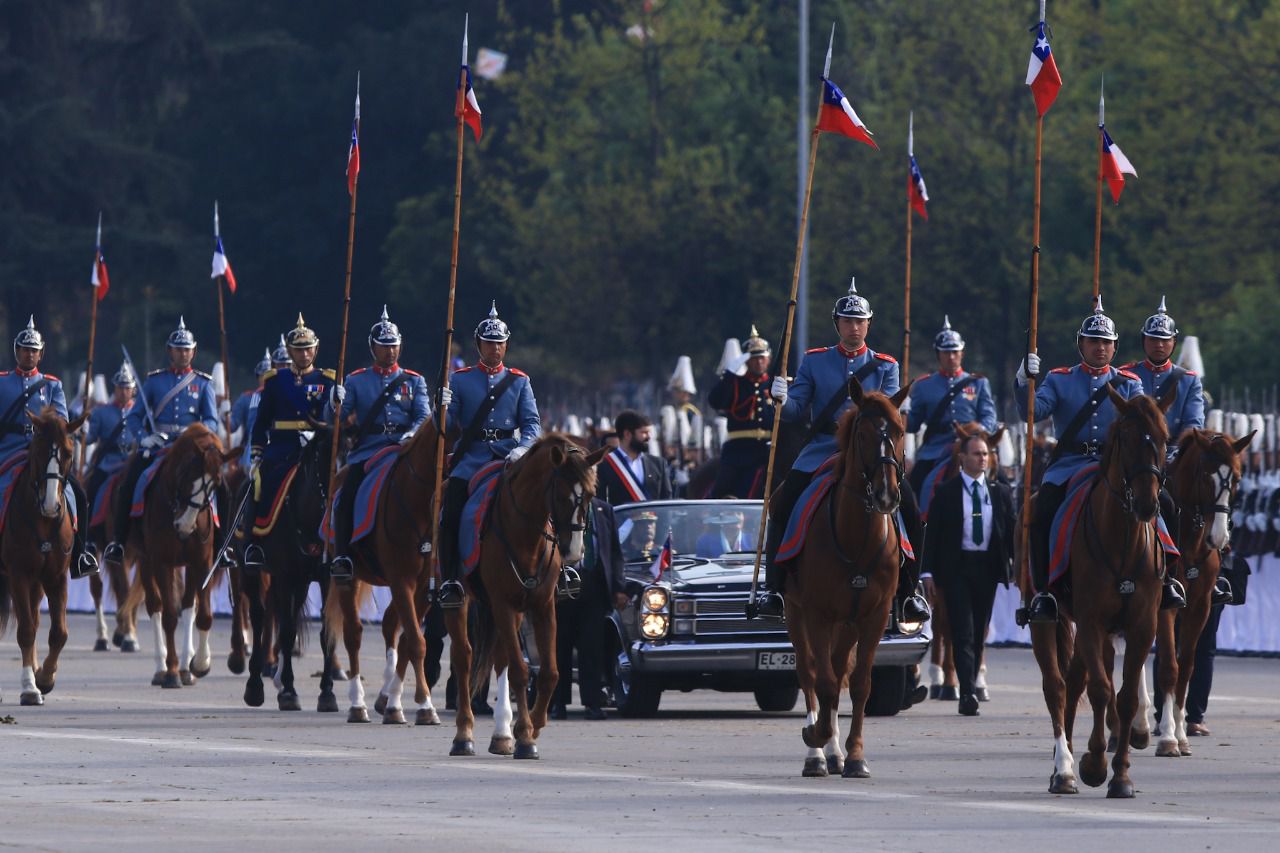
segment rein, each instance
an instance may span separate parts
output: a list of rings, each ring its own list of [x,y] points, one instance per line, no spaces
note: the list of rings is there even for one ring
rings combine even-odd
[[[870,465],[862,466],[859,471],[863,482],[861,493],[864,512],[869,521],[878,516],[884,522],[879,525],[881,532],[873,551],[864,547],[856,557],[852,558],[847,555],[841,545],[837,533],[837,519],[834,494],[827,496],[827,509],[829,533],[834,551],[840,561],[848,568],[852,570],[859,566],[874,566],[879,564],[889,544],[892,514],[897,511],[901,501],[900,485],[898,498],[888,511],[878,509],[875,500],[875,479],[877,471],[891,468],[897,474],[897,483],[902,484],[902,467],[897,458],[896,451],[888,432],[887,421],[878,425],[871,425],[878,435],[877,448],[878,458]],[[853,574],[851,584],[856,594],[868,586],[865,572]],[[855,440],[864,419],[864,414],[860,409],[850,429]],[[860,494],[858,489],[845,483],[843,474],[837,482],[841,488],[854,494]],[[871,559],[863,559],[870,552]],[[855,442],[854,453],[859,447]]]
[[[1214,458],[1219,467],[1228,467],[1228,473],[1217,486],[1208,502],[1193,499],[1189,502],[1193,510],[1190,521],[1192,540],[1184,545],[1182,541],[1182,524],[1178,526],[1179,545],[1187,564],[1187,581],[1193,580],[1199,576],[1198,564],[1207,559],[1212,550],[1205,545],[1208,534],[1206,512],[1210,516],[1221,513],[1229,516],[1234,493],[1239,481],[1231,463]],[[1204,461],[1206,456],[1213,457],[1212,440],[1209,447],[1202,450],[1198,446],[1195,461],[1195,472],[1191,480],[1194,493],[1204,493],[1199,487],[1206,477],[1212,482],[1212,470],[1205,467]],[[1175,472],[1175,483],[1178,478]]]
[[[55,534],[61,531],[63,523],[67,516],[66,508],[65,489],[69,475],[64,470],[60,458],[58,462],[58,474],[53,474],[48,471],[48,461],[58,457],[57,448],[50,442],[49,452],[39,473],[34,470],[32,455],[28,456],[27,470],[23,475],[29,478],[36,504],[36,522],[48,521],[50,530]],[[51,517],[45,516],[41,510],[41,505],[43,500],[41,492],[49,480],[57,481],[58,509],[57,515]],[[38,539],[40,554],[50,554],[53,549],[52,537]],[[74,547],[61,549],[63,556],[69,555]],[[33,524],[31,528],[33,532],[37,529]]]
[[[210,509],[213,498],[217,488],[217,483],[213,477],[209,477],[202,488],[189,496],[182,496],[185,490],[181,487],[186,481],[187,471],[197,464],[203,465],[207,451],[197,445],[198,454],[194,455],[183,464],[175,478],[175,491],[171,507],[175,522],[187,509],[194,509],[197,515]],[[197,542],[204,544],[213,537],[213,526],[211,523],[205,536],[197,535]]]

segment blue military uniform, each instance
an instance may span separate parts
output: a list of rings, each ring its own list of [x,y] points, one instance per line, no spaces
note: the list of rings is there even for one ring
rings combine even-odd
[[[988,433],[993,433],[997,426],[996,411],[988,378],[959,369],[954,375],[939,371],[926,374],[915,380],[910,391],[911,406],[907,421],[907,431],[913,433],[931,421],[939,404],[954,385],[972,376],[973,380],[964,386],[949,402],[947,412],[942,416],[937,429],[926,433],[925,441],[916,451],[917,460],[937,460],[947,457],[951,452],[955,438],[954,425],[976,422]]]
[[[400,443],[406,435],[412,435],[431,415],[429,393],[424,379],[419,373],[405,369],[397,364],[385,369],[377,366],[359,369],[349,374],[344,383],[346,398],[343,405],[344,420],[350,412],[357,425],[364,425],[369,414],[389,386],[394,388],[379,412],[374,416],[347,458],[347,464],[363,463],[382,448]]]
[[[283,466],[287,468],[295,463],[304,444],[302,433],[314,429],[311,420],[324,422],[331,389],[336,381],[336,373],[332,370],[313,368],[305,373],[299,373],[291,369],[279,371],[271,370],[264,377],[251,429],[251,447],[255,450],[263,450],[263,466]]]
[[[60,418],[67,419],[68,414],[62,381],[52,374],[42,374],[37,368],[26,374],[17,368],[0,372],[0,417],[8,416],[0,425],[0,461],[7,459],[15,453],[26,450],[31,440],[31,426],[26,413],[38,414],[51,405]],[[22,403],[21,399],[29,388],[43,380],[43,384]]]
[[[166,444],[171,443],[187,426],[199,422],[215,433],[218,427],[213,381],[210,374],[188,368],[180,371],[169,368],[162,368],[149,373],[139,392],[151,407],[157,431],[167,436]],[[152,431],[146,417],[144,405],[135,405],[126,416],[131,432],[139,436],[149,435]],[[181,385],[181,391],[172,392]]]
[[[1157,398],[1172,370],[1177,369],[1180,375],[1177,381],[1177,397],[1166,414],[1166,418],[1171,440],[1176,440],[1186,429],[1203,429],[1205,421],[1205,406],[1201,379],[1196,373],[1175,368],[1170,361],[1162,365],[1153,365],[1148,358],[1142,361],[1125,365],[1123,369],[1136,375],[1142,384],[1143,392]]]
[[[100,443],[94,455],[94,471],[101,471],[109,474],[118,471],[124,464],[137,439],[129,429],[126,415],[136,405],[132,401],[122,410],[114,401],[95,407],[90,412],[87,430],[86,445]]]
[[[468,479],[483,466],[497,459],[503,459],[517,446],[528,448],[541,436],[540,418],[528,375],[522,371],[502,365],[492,369],[479,363],[457,370],[451,377],[452,400],[448,408],[448,423],[459,427],[464,432],[459,442],[468,441],[463,456],[451,460],[450,478]],[[509,371],[516,378],[496,402],[482,424],[472,428],[472,420],[494,387],[502,381]]]

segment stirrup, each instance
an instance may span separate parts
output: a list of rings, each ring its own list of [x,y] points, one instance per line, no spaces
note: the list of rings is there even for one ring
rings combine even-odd
[[[81,553],[78,560],[71,566],[71,575],[73,579],[80,579],[98,573],[100,568],[98,560],[91,551],[87,549]]]
[[[460,608],[465,598],[465,590],[461,582],[455,579],[449,579],[442,582],[436,594],[436,603],[443,609],[455,609]]]
[[[123,564],[124,550],[122,544],[112,540],[106,547],[103,552],[103,561],[119,566]]]
[[[1211,604],[1215,605],[1222,604],[1222,605],[1231,604],[1234,600],[1234,593],[1230,583],[1226,578],[1219,576],[1216,582],[1211,595]]]
[[[582,582],[580,573],[573,566],[562,566],[557,585],[557,600],[577,600],[581,592]]]
[[[266,567],[265,555],[260,545],[254,541],[244,547],[242,558],[242,565],[245,569],[256,570],[260,570]]]
[[[899,623],[908,622],[908,623],[917,622],[922,623],[929,620],[931,616],[931,611],[925,599],[919,595],[914,593],[902,599],[899,609]]]
[[[1056,599],[1050,592],[1040,592],[1034,596],[1028,606],[1028,622],[1033,623],[1056,623],[1058,619],[1058,607]]]
[[[765,589],[758,596],[755,601],[748,604],[748,618],[753,619],[757,618],[772,621],[785,622],[785,600],[782,594],[776,591]]]
[[[1182,609],[1187,606],[1184,586],[1175,578],[1167,577],[1162,588],[1160,610]]]
[[[352,560],[349,556],[344,554],[336,556],[329,564],[329,571],[331,579],[341,584],[348,584],[354,579],[354,568]]]

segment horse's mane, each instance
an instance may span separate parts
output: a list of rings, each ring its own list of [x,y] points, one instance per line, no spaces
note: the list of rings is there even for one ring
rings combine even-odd
[[[1167,444],[1169,439],[1168,426],[1163,412],[1155,399],[1147,395],[1139,395],[1127,401],[1124,413],[1113,421],[1108,430],[1107,440],[1101,464],[1101,471],[1107,471],[1116,453],[1120,452],[1115,440],[1120,430],[1124,428],[1126,422],[1136,418],[1142,421],[1144,431],[1162,444]]]
[[[864,392],[861,403],[849,407],[841,416],[837,426],[836,445],[840,453],[835,470],[837,478],[843,476],[846,457],[852,453],[854,438],[854,425],[861,414],[870,417],[882,417],[901,433],[905,431],[905,425],[898,410],[889,397],[877,391]]]
[[[558,447],[566,456],[566,465],[572,466],[577,481],[582,483],[587,490],[594,494],[596,487],[596,468],[587,464],[584,450],[575,438],[563,432],[550,432],[543,435],[531,446],[529,451],[512,466],[511,476],[514,480],[531,459],[540,458],[546,452]]]
[[[171,454],[195,451],[204,452],[211,444],[221,452],[221,444],[216,434],[200,423],[193,423],[177,436],[170,450]]]

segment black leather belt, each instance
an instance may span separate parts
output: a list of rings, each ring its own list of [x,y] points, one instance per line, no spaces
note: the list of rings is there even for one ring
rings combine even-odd
[[[478,441],[491,442],[513,438],[516,434],[516,431],[512,429],[498,429],[482,428],[472,430],[468,432],[468,438],[473,441]]]
[[[407,427],[403,425],[391,424],[385,424],[381,432],[386,435],[397,435],[402,434],[407,431]]]
[[[0,435],[6,435],[10,434],[32,436],[35,427],[29,422],[22,424],[6,423],[0,424]]]
[[[1100,456],[1102,451],[1102,446],[1100,442],[1086,442],[1070,446],[1071,452],[1076,454],[1088,456]]]

